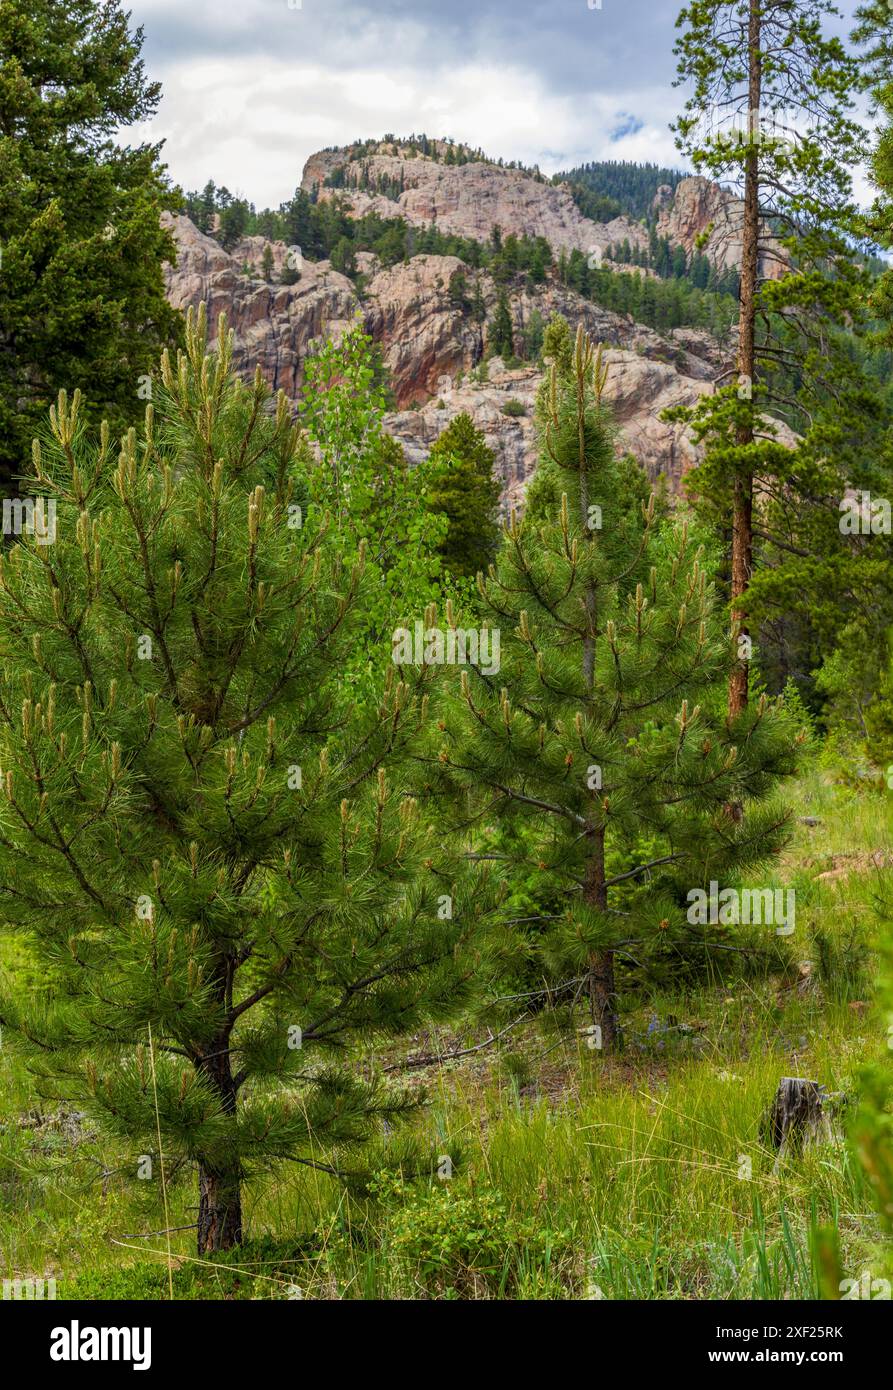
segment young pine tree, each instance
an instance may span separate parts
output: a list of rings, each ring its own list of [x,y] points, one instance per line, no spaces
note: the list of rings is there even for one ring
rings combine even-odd
[[[393,672],[373,705],[354,708],[343,678],[364,606],[363,546],[348,564],[322,510],[292,501],[299,438],[281,395],[272,415],[260,374],[248,388],[230,376],[231,336],[221,327],[217,356],[205,357],[202,317],[187,326],[188,353],[162,363],[163,392],[116,452],[105,427],[97,447],[81,428],[79,397],[61,398],[33,458],[38,487],[56,510],[54,544],[24,538],[3,557],[0,581],[0,911],[43,967],[45,984],[33,997],[0,997],[4,1042],[22,1047],[43,1092],[73,1100],[138,1154],[160,1154],[161,1163],[186,1159],[198,1167],[198,1251],[230,1247],[242,1238],[242,1181],[253,1170],[286,1159],[330,1162],[410,1104],[351,1065],[336,1065],[351,1043],[404,1032],[454,1009],[468,992],[473,966],[460,949],[478,910],[427,828],[421,827],[401,769],[402,751],[423,717],[419,697]]]
[[[722,927],[693,927],[686,912],[687,890],[722,881],[766,861],[784,837],[785,813],[767,799],[777,777],[793,768],[793,736],[786,717],[764,699],[734,718],[726,717],[723,684],[729,665],[729,640],[713,610],[705,566],[688,539],[685,524],[656,536],[653,497],[638,528],[631,525],[614,458],[612,433],[600,403],[605,374],[581,328],[577,334],[570,380],[552,368],[550,405],[544,437],[545,466],[560,473],[564,490],[549,507],[547,488],[537,520],[510,518],[498,563],[479,579],[481,620],[501,634],[501,665],[497,675],[472,667],[446,697],[434,756],[463,810],[477,824],[521,822],[517,860],[505,835],[502,868],[512,886],[535,871],[547,889],[542,896],[562,904],[561,920],[546,933],[547,956],[563,975],[570,967],[588,989],[592,1018],[607,1049],[617,1038],[618,959],[649,966],[692,956],[720,961],[729,944]]]

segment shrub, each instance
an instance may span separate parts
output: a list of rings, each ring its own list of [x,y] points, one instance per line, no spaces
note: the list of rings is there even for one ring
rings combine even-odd
[[[532,1218],[520,1219],[509,1210],[501,1193],[489,1188],[473,1190],[451,1181],[426,1189],[408,1189],[398,1183],[391,1183],[389,1193],[400,1202],[388,1221],[388,1233],[392,1250],[406,1261],[416,1278],[420,1278],[432,1293],[449,1296],[479,1295],[483,1290],[501,1298],[534,1272],[544,1274],[570,1244],[570,1231],[552,1232]]]

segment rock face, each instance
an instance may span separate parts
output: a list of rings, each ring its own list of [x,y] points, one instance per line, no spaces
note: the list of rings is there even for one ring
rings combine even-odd
[[[311,341],[327,336],[338,336],[354,320],[359,304],[351,281],[331,268],[328,261],[305,263],[299,282],[291,286],[265,282],[258,271],[257,277],[243,275],[242,267],[255,257],[258,267],[263,251],[263,238],[251,238],[235,247],[230,255],[211,238],[200,233],[187,217],[166,217],[180,251],[177,268],[165,267],[167,297],[177,309],[205,303],[212,328],[223,311],[234,334],[234,367],[249,378],[258,364],[273,390],[283,389],[289,397],[297,397],[302,377],[302,362]],[[273,243],[274,264],[281,270],[287,253],[285,245]]]
[[[487,327],[499,294],[489,275],[478,273],[487,318],[482,325],[450,299],[450,281],[459,268],[474,277],[457,257],[422,255],[388,269],[378,269],[373,256],[364,267],[371,276],[361,302],[351,281],[324,262],[304,262],[300,280],[292,286],[266,282],[259,271],[266,243],[259,237],[244,239],[229,254],[182,216],[169,220],[179,251],[178,267],[166,269],[167,296],[177,308],[206,304],[211,325],[223,311],[235,333],[234,364],[247,377],[259,366],[269,384],[295,400],[301,388],[304,359],[315,341],[327,336],[337,338],[352,324],[361,321],[380,346],[399,408],[385,419],[385,428],[403,443],[411,461],[418,461],[454,416],[466,410],[494,447],[507,505],[519,499],[538,457],[532,410],[542,373],[534,366],[508,371],[498,358],[490,359],[486,382],[469,379],[485,355]],[[521,337],[537,314],[544,323],[554,311],[563,314],[574,327],[581,321],[594,340],[606,345],[609,371],[606,395],[613,404],[619,428],[618,449],[633,452],[654,480],[663,472],[674,489],[697,456],[684,427],[664,424],[657,417],[667,405],[694,403],[709,387],[727,355],[705,331],[681,328],[665,336],[593,304],[554,282],[515,294],[510,301],[514,332]],[[270,242],[275,276],[285,266],[288,247]]]
[[[582,215],[567,184],[554,185],[523,170],[507,169],[482,161],[451,165],[384,141],[373,149],[355,147],[327,150],[311,156],[305,165],[301,187],[324,200],[346,194],[353,218],[373,211],[383,218],[403,217],[411,226],[436,226],[442,231],[486,242],[495,224],[504,235],[544,236],[557,251],[577,249],[590,254],[628,241],[631,247],[647,249],[650,237],[641,223],[625,217],[598,224]],[[743,201],[707,178],[692,176],[659,188],[654,201],[658,233],[692,254],[700,237],[707,234],[701,248],[721,271],[737,267],[741,260]],[[767,241],[759,273],[768,278],[780,278],[787,264],[780,248]],[[337,173],[340,187],[329,187],[325,182]]]
[[[506,169],[482,161],[453,166],[382,143],[378,152],[351,158],[352,150],[330,150],[311,156],[304,168],[302,187],[324,199],[347,191],[355,218],[373,211],[384,217],[403,216],[410,225],[427,226],[433,223],[442,231],[486,242],[494,226],[499,226],[503,235],[544,236],[556,250],[602,251],[625,240],[644,249],[648,244],[648,235],[640,224],[623,216],[603,224],[592,221],[581,214],[567,185],[552,185],[520,170]],[[392,188],[402,184],[403,191],[392,197],[360,188],[361,181],[376,189],[383,180]],[[344,189],[327,188],[324,180],[343,168]]]
[[[506,505],[519,501],[539,455],[533,407],[543,374],[533,366],[510,370],[495,357],[482,369],[499,292],[491,277],[453,256],[419,255],[387,269],[368,251],[356,255],[365,288],[361,291],[327,262],[304,262],[296,284],[281,284],[290,248],[258,237],[245,238],[228,252],[184,217],[168,219],[179,249],[178,265],[165,271],[168,295],[175,307],[206,305],[212,325],[224,310],[235,333],[235,369],[250,377],[258,365],[269,384],[295,400],[301,391],[304,360],[316,339],[339,338],[348,326],[360,321],[380,346],[398,406],[384,423],[414,461],[421,459],[452,418],[467,410],[494,450]],[[353,217],[370,211],[478,240],[488,239],[495,224],[504,234],[544,236],[555,250],[578,248],[588,253],[624,241],[645,248],[649,239],[642,225],[625,218],[599,225],[582,216],[567,186],[556,186],[535,175],[477,160],[463,164],[444,164],[448,146],[440,142],[434,159],[385,142],[312,155],[304,170],[303,187],[324,199],[340,191],[325,184],[332,177],[348,195]],[[559,313],[606,346],[607,391],[618,425],[618,450],[633,453],[654,481],[662,473],[674,490],[698,457],[685,426],[662,423],[660,413],[672,405],[693,405],[734,362],[734,342],[719,344],[705,331],[683,327],[663,335],[585,300],[551,276],[536,288],[513,286],[508,302],[517,345]],[[657,191],[657,232],[691,253],[706,232],[705,251],[721,269],[740,262],[741,201],[706,179],[693,177]],[[783,263],[768,256],[761,270],[768,276],[782,273]],[[268,246],[272,257],[269,282],[264,278],[263,259]],[[484,316],[476,319],[470,309],[474,291]],[[464,294],[450,284],[460,270],[465,282]]]
[[[399,412],[386,416],[385,427],[402,445],[410,463],[418,463],[426,456],[435,440],[458,414],[468,412],[485,435],[489,446],[495,452],[495,466],[503,486],[502,502],[506,508],[522,499],[525,485],[535,467],[538,451],[533,409],[542,374],[533,367],[507,371],[499,359],[493,358],[489,364],[487,381],[482,383],[466,380],[459,385],[445,380],[441,396],[418,409]],[[523,406],[523,414],[508,416],[503,408],[511,401]]]
[[[689,256],[696,248],[696,240],[705,233],[709,233],[701,249],[720,270],[740,267],[742,250],[743,201],[709,180],[698,176],[682,179],[674,191],[664,184],[658,191],[653,205],[658,213],[657,234],[670,238],[671,244],[683,246]],[[786,263],[781,248],[769,242],[762,257],[759,272],[761,276],[772,279],[779,278],[785,273]]]
[[[403,406],[438,393],[442,379],[470,369],[481,359],[484,349],[483,328],[451,303],[448,289],[453,275],[464,266],[458,258],[420,254],[409,261],[379,272],[367,285],[364,317],[367,330],[380,345],[398,404]]]
[[[503,507],[519,504],[539,453],[534,413],[536,394],[543,377],[536,368],[507,369],[498,357],[489,361],[485,382],[465,379],[460,383],[444,383],[441,395],[420,408],[386,416],[385,428],[402,443],[409,460],[414,463],[425,457],[439,434],[462,412],[470,414],[495,453],[497,470],[503,484]],[[695,464],[698,455],[685,426],[661,423],[658,413],[673,404],[693,405],[710,386],[704,381],[683,376],[673,367],[624,349],[609,349],[604,359],[609,369],[604,396],[612,406],[619,429],[618,451],[633,453],[654,482],[663,473],[672,491],[678,491],[684,473]]]
[[[444,382],[479,365],[487,346],[487,327],[498,302],[498,288],[487,274],[470,272],[457,257],[421,255],[376,275],[366,287],[364,309],[365,326],[381,347],[399,406],[425,403],[425,397],[443,395]],[[575,325],[580,321],[595,341],[629,350],[657,362],[666,363],[685,376],[712,382],[725,356],[708,333],[693,329],[679,329],[665,337],[625,316],[601,308],[554,282],[532,291],[525,289],[512,295],[509,305],[516,341],[521,343],[537,315],[546,323],[553,313],[559,313]],[[465,272],[469,287],[477,280],[485,310],[485,323],[478,323],[451,302],[449,294],[450,280],[459,269]]]

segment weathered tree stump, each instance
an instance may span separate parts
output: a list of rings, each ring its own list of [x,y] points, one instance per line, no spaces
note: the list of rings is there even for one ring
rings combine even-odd
[[[783,1157],[790,1151],[800,1151],[816,1142],[832,1138],[830,1117],[825,1109],[827,1094],[824,1086],[815,1081],[801,1078],[782,1077],[768,1119],[768,1136],[772,1144],[778,1151],[777,1167]]]

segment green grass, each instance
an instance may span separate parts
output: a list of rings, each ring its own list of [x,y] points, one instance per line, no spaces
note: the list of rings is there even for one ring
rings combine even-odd
[[[812,828],[798,824],[776,878],[797,888],[796,958],[811,965],[796,976],[705,987],[682,998],[650,998],[625,1017],[628,1048],[612,1059],[588,1050],[579,1031],[559,1032],[537,1019],[508,1035],[502,1056],[495,1047],[426,1074],[430,1102],[415,1122],[435,1155],[453,1155],[453,1176],[412,1184],[385,1177],[370,1192],[349,1194],[327,1174],[292,1165],[250,1179],[245,1192],[246,1246],[214,1261],[196,1260],[192,1230],[171,1234],[175,1298],[569,1298],[641,1299],[812,1298],[822,1292],[821,1255],[832,1232],[843,1273],[854,1277],[876,1262],[879,1232],[864,1178],[843,1137],[779,1162],[762,1135],[762,1120],[782,1074],[812,1077],[843,1098],[856,1095],[861,1065],[886,1053],[885,1025],[870,1006],[872,908],[893,851],[890,803],[881,793],[843,787],[817,768],[794,787],[795,814],[821,820]],[[0,1051],[0,1263],[3,1277],[55,1276],[60,1297],[141,1299],[169,1297],[165,1236],[135,1237],[165,1227],[159,1183],[136,1181],[136,1155],[112,1148],[81,1121],[39,1107],[9,1048]],[[195,1220],[193,1175],[185,1171],[172,1180],[170,1224],[187,1226]],[[23,989],[36,980],[21,948],[0,937],[0,959]],[[674,1016],[686,1031],[647,1035],[647,1021]]]

